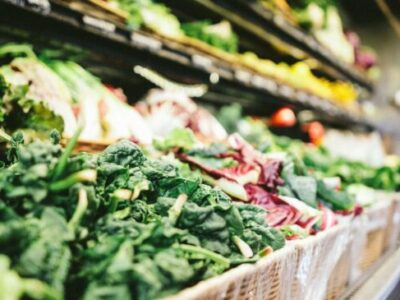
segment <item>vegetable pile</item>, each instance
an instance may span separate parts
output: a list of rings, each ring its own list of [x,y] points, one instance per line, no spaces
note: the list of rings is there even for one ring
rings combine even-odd
[[[21,132],[16,134],[9,140],[10,147],[0,172],[0,267],[2,274],[0,281],[0,296],[6,292],[9,299],[29,298],[45,299],[153,299],[174,293],[201,280],[214,276],[241,263],[255,261],[260,257],[282,247],[285,239],[281,233],[266,224],[266,210],[249,204],[233,203],[225,193],[202,183],[201,179],[194,173],[185,172],[186,166],[174,160],[160,159],[150,159],[132,142],[124,140],[109,147],[103,152],[97,155],[85,153],[70,156],[79,134],[78,130],[64,151],[58,143],[60,137],[56,132],[51,132],[51,141],[34,141],[25,145]]]
[[[39,58],[34,54],[31,45],[5,44],[0,49],[0,55],[11,56],[12,60],[0,68],[0,125],[5,128],[7,132],[11,133],[18,129],[23,129],[26,133],[31,132],[34,136],[41,135],[47,136],[52,129],[58,129],[66,137],[71,137],[79,123],[84,127],[80,138],[86,141],[113,141],[123,138],[127,138],[143,144],[150,144],[153,136],[140,115],[134,108],[123,102],[99,80],[75,62],[57,60],[46,57]]]
[[[304,165],[293,155],[283,152],[271,152],[261,153],[237,134],[230,135],[226,143],[214,143],[208,146],[200,143],[189,129],[174,129],[170,134],[154,143],[156,148],[165,153],[172,152],[177,159],[190,164],[194,170],[199,170],[202,178],[208,183],[221,189],[236,200],[251,203],[267,210],[266,220],[268,224],[284,232],[288,239],[301,238],[332,227],[337,223],[334,212],[349,215],[359,214],[360,210],[351,195],[345,192],[338,191],[326,184],[324,180],[310,175]]]
[[[351,188],[355,184],[376,189],[392,191],[398,190],[400,186],[399,165],[390,166],[386,165],[379,167],[373,167],[361,162],[350,161],[344,158],[335,158],[322,146],[317,147],[305,144],[303,142],[285,137],[272,135],[263,121],[249,118],[241,118],[241,113],[239,107],[231,106],[222,109],[219,115],[219,120],[231,133],[236,131],[263,153],[284,153],[286,159],[290,158],[294,164],[294,169],[297,175],[312,177],[318,182],[318,191],[317,195],[321,198],[323,202],[334,210],[345,212],[352,208],[358,210],[358,204],[354,204],[354,199],[345,191]],[[328,192],[320,182],[325,182],[329,185],[329,178],[337,183],[332,185],[336,190],[340,189],[343,191]],[[280,192],[286,192],[283,188]],[[285,180],[286,175],[282,175]],[[297,197],[301,198],[298,193]]]
[[[238,53],[238,37],[233,31],[229,22],[227,21],[223,21],[217,24],[212,25],[210,21],[198,21],[194,22],[182,24],[182,28],[184,32],[187,36],[196,38],[219,49],[223,50],[230,53]]]

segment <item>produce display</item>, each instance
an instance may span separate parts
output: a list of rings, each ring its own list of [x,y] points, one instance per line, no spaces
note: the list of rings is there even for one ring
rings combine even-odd
[[[335,300],[348,288],[354,294],[360,283],[382,258],[397,249],[400,236],[400,159],[394,155],[384,160],[383,146],[374,166],[344,158],[324,146],[323,128],[331,127],[365,130],[364,136],[380,137],[363,123],[332,112],[335,108],[344,113],[359,111],[357,100],[362,87],[338,77],[323,78],[311,68],[311,60],[278,62],[250,51],[235,30],[237,25],[213,15],[203,19],[170,9],[162,0],[57,0],[57,8],[76,12],[92,7],[97,9],[84,14],[93,24],[81,25],[90,39],[101,35],[108,42],[84,56],[71,57],[66,46],[55,40],[43,41],[20,33],[13,44],[13,32],[0,39],[0,300],[143,300],[296,299]],[[335,1],[256,0],[266,8],[285,18],[291,25],[302,27],[333,52],[342,61],[357,65],[361,70],[372,70],[376,60],[363,50],[357,34],[344,32]],[[120,41],[108,39],[107,34],[122,38],[122,33],[126,35],[119,58],[140,63],[118,71],[112,64],[115,57],[103,57],[118,48]],[[265,93],[240,80],[238,70],[263,84],[271,83],[280,93]],[[171,63],[165,42],[181,47],[181,64]],[[225,74],[204,67],[211,55],[213,69],[218,67],[213,61],[221,60],[226,66]],[[98,21],[115,23],[115,33],[93,25]],[[168,80],[165,74],[182,79],[179,84]],[[279,135],[275,132],[286,132],[303,140]],[[202,67],[196,66],[195,55],[204,60]],[[319,132],[310,133],[313,124],[320,124]],[[128,58],[130,45],[138,57]],[[45,16],[37,15],[60,22],[54,15]],[[339,105],[326,105],[322,101],[333,101]],[[292,100],[290,86],[298,97]],[[75,23],[74,32],[83,29]],[[147,47],[156,40],[158,46]]]
[[[186,35],[190,37],[196,38],[204,42],[224,51],[231,53],[238,53],[238,37],[233,31],[229,22],[227,21],[223,21],[217,24],[212,24],[208,21],[199,21],[195,22],[182,24],[182,28]]]
[[[54,129],[48,135],[50,139],[26,141],[22,131],[17,131],[12,137],[2,131],[1,137],[8,145],[0,171],[0,261],[4,276],[0,279],[1,295],[13,295],[11,299],[94,299],[106,297],[112,299],[153,299],[173,294],[200,281],[215,276],[242,263],[252,263],[285,246],[285,240],[302,239],[335,226],[346,216],[351,219],[362,212],[361,203],[356,202],[357,191],[349,185],[347,191],[339,191],[324,176],[333,174],[324,169],[322,159],[311,159],[312,154],[302,142],[274,136],[260,120],[244,118],[233,108],[224,108],[218,115],[227,132],[209,112],[199,107],[190,99],[179,94],[153,91],[146,100],[137,104],[138,111],[144,114],[143,122],[151,126],[155,118],[166,124],[175,117],[178,121],[162,131],[152,126],[153,143],[141,149],[131,141],[123,140],[112,145],[98,154],[83,153],[70,154],[85,128],[78,126],[64,150],[59,144],[60,136]],[[221,134],[213,139],[204,139],[208,131],[200,125],[202,117],[212,121]],[[3,85],[1,90],[7,93],[10,85]],[[49,131],[45,126],[30,129]],[[351,182],[352,178],[343,176],[343,180]],[[31,119],[35,119],[35,111],[31,111]],[[229,136],[227,131],[238,131]]]
[[[373,167],[361,162],[351,161],[344,158],[337,158],[332,156],[327,149],[321,146],[308,145],[302,142],[285,137],[273,135],[263,121],[259,119],[242,118],[240,111],[237,106],[223,108],[219,115],[220,120],[229,131],[237,131],[248,140],[256,145],[258,149],[264,152],[287,152],[294,156],[297,162],[301,162],[301,167],[307,170],[307,173],[318,179],[333,178],[336,182],[335,187],[350,190],[354,189],[354,186],[362,186],[380,190],[395,191],[399,189],[400,182],[399,171],[399,163],[397,162],[391,165],[384,165],[380,167]]]
[[[181,164],[163,159],[150,159],[133,143],[125,140],[114,144],[98,155],[83,153],[74,156],[70,156],[77,134],[63,151],[58,143],[60,136],[52,132],[51,141],[43,142],[37,140],[25,145],[21,134],[17,134],[10,140],[11,146],[6,155],[5,166],[0,170],[1,176],[0,229],[1,259],[7,271],[11,262],[12,267],[0,281],[2,288],[15,278],[14,285],[1,290],[0,295],[12,289],[16,300],[23,296],[39,299],[94,299],[106,297],[116,299],[151,299],[173,293],[186,286],[220,273],[241,263],[253,261],[284,246],[284,236],[267,225],[264,209],[246,204],[233,203],[227,195],[202,183],[200,178],[192,176],[188,177]]]
[[[354,32],[344,30],[341,17],[338,10],[338,1],[334,0],[320,0],[316,1],[308,0],[259,0],[263,5],[269,9],[281,15],[290,23],[301,27],[311,33],[322,45],[328,49],[341,60],[350,64],[353,64],[363,71],[367,71],[376,65],[376,54],[369,48],[361,45],[359,36]]]

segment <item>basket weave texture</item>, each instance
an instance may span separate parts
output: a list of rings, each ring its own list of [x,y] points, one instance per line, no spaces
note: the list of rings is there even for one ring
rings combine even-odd
[[[338,264],[350,241],[350,224],[346,223],[337,226],[327,231],[321,233],[316,236],[298,242],[297,247],[299,251],[298,260],[296,264],[296,275],[291,290],[292,293],[288,299],[324,299],[327,291],[328,283],[330,276]]]
[[[288,287],[293,280],[295,273],[293,262],[297,260],[297,248],[293,245],[288,244],[285,248],[271,254],[267,257],[263,258],[253,265],[248,264],[242,265],[227,272],[217,277],[201,282],[193,287],[184,290],[177,295],[165,298],[169,300],[201,300],[205,299],[210,300],[221,300],[230,299],[235,300],[260,299],[289,299],[289,292]]]
[[[255,299],[259,300],[313,299],[323,299],[325,294],[330,275],[344,252],[349,242],[350,224],[345,224],[301,241],[290,242],[282,249],[262,259],[253,265],[242,265],[219,276],[199,283],[193,287],[184,290],[178,294],[167,298],[169,300],[200,300],[204,299],[211,300],[246,300]]]

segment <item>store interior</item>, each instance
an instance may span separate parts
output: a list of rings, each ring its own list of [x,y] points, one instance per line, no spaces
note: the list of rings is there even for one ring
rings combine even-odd
[[[124,299],[215,300],[269,300],[400,299],[400,2],[393,0],[184,0],[0,0],[0,300]]]

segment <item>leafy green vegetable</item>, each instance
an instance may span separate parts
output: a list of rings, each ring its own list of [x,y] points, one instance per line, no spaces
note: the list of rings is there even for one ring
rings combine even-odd
[[[22,128],[27,128],[41,131],[48,132],[54,129],[63,130],[64,126],[62,118],[56,115],[48,106],[44,101],[39,101],[31,99],[27,95],[29,87],[26,85],[17,85],[9,84],[0,72],[0,102],[1,106],[0,113],[0,124],[9,129],[10,130],[14,130]]]
[[[113,145],[98,155],[83,153],[70,156],[79,131],[64,151],[58,144],[59,135],[52,133],[52,142],[36,140],[25,145],[20,134],[14,135],[11,140],[11,146],[5,166],[0,169],[0,254],[10,258],[12,269],[6,264],[6,276],[18,284],[12,299],[30,298],[51,299],[153,299],[172,294],[199,281],[219,274],[240,263],[256,261],[259,257],[258,253],[266,249],[278,249],[284,246],[284,236],[264,223],[266,211],[249,205],[235,205],[227,195],[202,183],[200,177],[193,176],[183,177],[180,171],[182,167],[167,160],[155,160],[147,158],[138,146],[126,140]],[[0,288],[3,283],[3,275],[0,279]]]
[[[184,129],[179,128],[175,128],[166,136],[161,140],[155,140],[153,143],[156,149],[162,151],[166,151],[170,150],[174,148],[180,148],[189,150],[197,143],[196,139],[192,131],[189,129],[184,128]]]
[[[236,103],[230,105],[224,106],[220,109],[217,115],[217,119],[226,130],[229,133],[233,133],[238,131],[238,120],[240,120],[242,116],[242,108],[240,104]]]
[[[337,210],[351,210],[355,203],[354,198],[352,198],[349,194],[345,192],[337,191],[328,188],[323,181],[319,180],[318,179],[317,187],[317,191],[318,195],[320,198],[334,209]]]
[[[211,25],[211,21],[198,21],[196,22],[182,24],[182,28],[186,35],[196,38],[206,43],[216,47],[227,52],[233,53],[237,53],[238,49],[238,37],[232,30],[230,23],[226,21],[223,21],[217,24]]]
[[[128,24],[132,29],[137,29],[143,26],[154,31],[168,36],[177,37],[181,36],[182,34],[179,21],[170,11],[166,6],[160,3],[155,3],[151,0],[116,0],[116,2],[120,8],[128,13]]]
[[[62,299],[62,297],[44,283],[40,281],[35,279],[22,278],[13,270],[9,268],[11,263],[8,257],[0,254],[0,299],[13,300],[17,300],[23,297],[28,297],[33,299],[54,300],[58,299]]]

